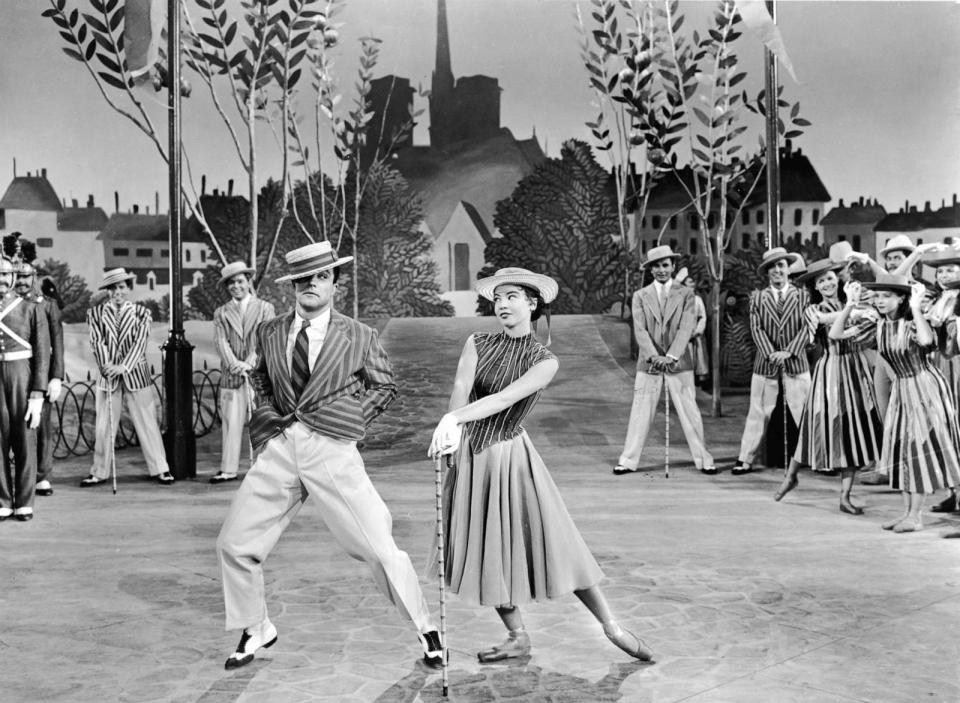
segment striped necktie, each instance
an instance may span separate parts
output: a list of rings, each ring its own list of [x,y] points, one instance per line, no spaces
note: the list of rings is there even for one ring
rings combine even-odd
[[[297,335],[293,351],[291,367],[291,382],[295,396],[299,398],[302,394],[306,386],[310,376],[309,361],[309,342],[307,334],[307,330],[310,326],[310,321],[304,321],[300,330]]]

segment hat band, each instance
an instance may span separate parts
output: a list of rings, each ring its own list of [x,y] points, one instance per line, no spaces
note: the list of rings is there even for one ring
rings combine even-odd
[[[336,255],[331,251],[318,256],[308,258],[289,263],[289,269],[288,276],[292,278],[302,277],[317,271],[317,269],[336,264],[338,260]]]

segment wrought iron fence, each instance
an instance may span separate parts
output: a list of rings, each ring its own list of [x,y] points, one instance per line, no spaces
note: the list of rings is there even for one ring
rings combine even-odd
[[[62,394],[52,409],[57,430],[54,458],[61,459],[71,456],[81,456],[92,452],[95,443],[96,399],[97,380],[88,371],[86,379],[82,381],[65,380]],[[193,429],[197,437],[205,435],[220,424],[219,407],[219,395],[221,372],[219,368],[209,369],[205,360],[202,369],[193,370]],[[116,448],[140,445],[131,422],[122,416],[115,440]],[[156,395],[161,416],[160,421],[161,430],[165,429],[166,421],[162,377],[151,365],[152,390]]]

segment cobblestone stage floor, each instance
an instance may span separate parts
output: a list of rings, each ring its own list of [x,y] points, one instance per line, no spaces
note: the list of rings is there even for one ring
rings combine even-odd
[[[726,418],[705,420],[708,443],[724,470],[714,478],[693,471],[674,416],[671,477],[663,476],[663,422],[657,422],[642,472],[621,477],[611,475],[623,439],[632,387],[625,326],[609,317],[554,317],[553,335],[562,370],[527,427],[567,501],[568,508],[605,571],[604,590],[621,621],[643,636],[656,652],[656,664],[640,666],[607,642],[598,626],[573,596],[529,607],[525,614],[534,645],[531,658],[506,665],[478,665],[474,652],[504,637],[495,612],[448,599],[451,701],[787,702],[960,702],[960,540],[940,539],[941,528],[960,524],[960,517],[928,514],[924,531],[896,536],[878,525],[898,512],[901,498],[883,487],[856,486],[855,496],[867,509],[861,518],[838,513],[838,479],[801,474],[800,487],[779,504],[771,499],[780,475],[771,469],[736,478],[727,471],[736,454],[747,399],[736,395],[725,403]],[[199,442],[198,478],[165,489],[147,481],[144,462],[134,449],[119,452],[119,490],[78,488],[89,458],[58,465],[53,497],[38,499],[36,520],[0,524],[0,699],[7,701],[169,701],[174,702],[439,701],[440,676],[421,668],[415,635],[376,590],[364,567],[341,552],[308,502],[266,564],[268,599],[280,641],[245,668],[227,673],[222,664],[239,637],[224,631],[215,539],[236,484],[210,486],[206,479],[218,469],[217,435]],[[426,569],[434,526],[432,465],[423,457],[433,424],[442,413],[460,347],[477,320],[393,320],[382,331],[406,392],[364,447],[368,470],[394,515],[395,537],[419,569]],[[428,598],[435,599],[436,584],[423,578]]]

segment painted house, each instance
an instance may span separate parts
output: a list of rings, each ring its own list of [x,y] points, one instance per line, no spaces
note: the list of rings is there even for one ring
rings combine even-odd
[[[948,205],[944,199],[939,209],[932,209],[930,200],[926,202],[922,211],[908,202],[896,213],[891,213],[878,222],[875,228],[876,249],[874,255],[878,260],[880,250],[887,244],[890,239],[898,235],[905,235],[917,244],[936,242],[950,244],[960,241],[960,205],[957,200],[957,194],[953,194],[952,203]],[[932,271],[928,268],[921,274],[926,278],[932,278]]]
[[[71,273],[82,276],[92,289],[101,278],[104,265],[103,251],[96,241],[108,218],[104,211],[94,203],[93,196],[89,196],[85,207],[80,207],[76,199],[70,206],[60,200],[48,178],[46,169],[42,169],[35,175],[29,171],[26,176],[15,176],[0,200],[0,237],[13,232],[21,232],[23,237],[37,244],[37,261],[52,259],[69,264]]]
[[[837,206],[831,209],[821,221],[824,235],[824,244],[828,246],[844,241],[848,242],[855,251],[869,253],[872,257],[876,250],[876,236],[874,230],[877,224],[886,217],[887,213],[884,207],[875,200],[865,200],[862,196],[846,206],[841,198]]]
[[[483,253],[487,244],[493,239],[492,235],[480,215],[472,204],[461,201],[457,206],[446,224],[435,239],[434,250],[439,267],[439,277],[444,294],[440,296],[451,302],[455,309],[455,314],[468,316],[476,313],[476,294],[472,288],[484,263]]]

